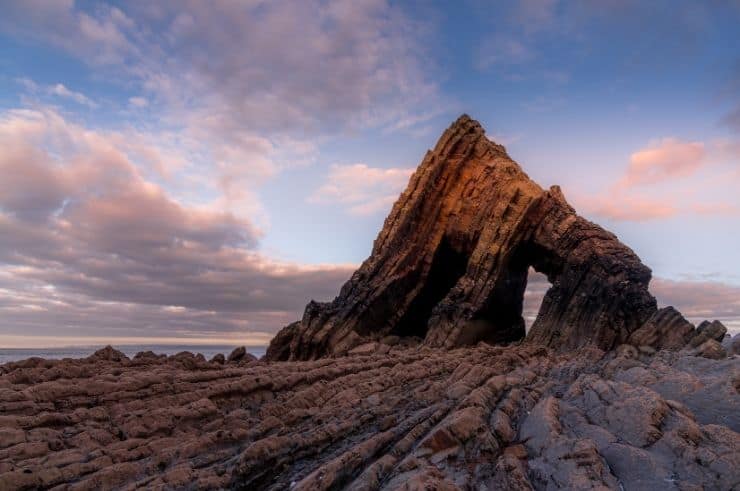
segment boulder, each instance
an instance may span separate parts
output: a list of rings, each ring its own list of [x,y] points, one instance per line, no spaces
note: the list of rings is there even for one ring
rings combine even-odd
[[[239,347],[235,348],[229,355],[227,359],[228,362],[237,362],[241,360],[245,357],[246,353],[246,349],[243,345]]]
[[[719,321],[715,320],[710,322],[705,320],[696,327],[696,336],[690,340],[689,344],[693,347],[698,347],[706,341],[711,339],[720,343],[722,342],[727,331],[726,327]]]
[[[632,333],[628,339],[628,343],[637,346],[649,346],[656,349],[661,349],[678,350],[682,348],[696,335],[696,331],[693,325],[684,318],[682,314],[673,307],[667,307],[659,310],[641,327]]]
[[[97,351],[93,354],[87,358],[92,361],[98,360],[103,361],[111,361],[115,362],[128,361],[129,359],[125,354],[109,345]]]
[[[693,353],[697,356],[701,356],[706,358],[715,359],[721,359],[726,357],[727,353],[720,343],[713,339],[709,339],[694,349]]]

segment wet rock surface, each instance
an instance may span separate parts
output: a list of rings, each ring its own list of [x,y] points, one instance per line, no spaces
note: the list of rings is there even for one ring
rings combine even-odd
[[[430,347],[383,346],[365,347],[351,356],[302,362],[209,362],[188,352],[169,357],[139,355],[130,360],[111,349],[85,360],[28,360],[0,367],[0,489],[220,489],[553,489],[736,489],[740,484],[740,358],[709,359],[693,355],[687,350],[645,355],[630,345],[608,352],[589,347],[566,354],[527,344],[499,347],[484,344],[449,351]]]

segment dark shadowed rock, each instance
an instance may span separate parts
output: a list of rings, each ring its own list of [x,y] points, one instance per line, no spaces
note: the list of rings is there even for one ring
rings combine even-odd
[[[693,347],[698,347],[708,340],[713,340],[720,343],[722,342],[727,331],[726,327],[718,320],[711,321],[713,322],[704,321],[697,326],[696,332],[696,336],[690,340],[689,345]]]
[[[247,352],[245,346],[240,346],[242,347],[235,348],[230,354],[226,360],[231,363],[248,362],[256,361],[257,359],[255,356]]]
[[[97,351],[93,354],[88,357],[89,360],[103,360],[119,362],[122,361],[128,361],[129,359],[125,354],[109,345]]]
[[[556,186],[546,191],[532,181],[508,155],[503,147],[487,139],[479,123],[463,115],[443,134],[433,151],[428,152],[390,213],[375,243],[371,254],[331,303],[310,302],[300,323],[288,326],[272,342],[266,358],[274,360],[309,359],[346,353],[354,347],[391,335],[421,337],[427,346],[450,348],[483,342],[508,343],[525,337],[522,304],[529,266],[547,275],[553,286],[548,290],[528,339],[560,350],[593,344],[607,350],[624,341],[657,312],[655,300],[648,291],[651,272],[633,252],[610,233],[577,215]]]
[[[235,348],[228,356],[227,361],[230,362],[237,362],[241,360],[245,357],[246,353],[246,348],[243,346],[242,346]]]
[[[223,365],[225,362],[225,358],[223,354],[219,353],[212,357],[210,361],[211,363],[215,363]]]

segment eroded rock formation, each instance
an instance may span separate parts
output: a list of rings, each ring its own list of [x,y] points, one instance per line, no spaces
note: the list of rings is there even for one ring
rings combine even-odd
[[[344,353],[361,344],[391,336],[423,338],[426,345],[449,348],[485,341],[493,344],[517,341],[525,336],[522,303],[529,266],[546,275],[552,284],[529,335],[529,340],[561,350],[592,344],[607,350],[623,342],[657,312],[656,301],[648,291],[651,272],[631,250],[610,233],[577,215],[557,186],[544,190],[530,179],[507,154],[504,148],[487,139],[479,123],[463,115],[443,134],[433,151],[428,152],[393,208],[375,242],[371,255],[357,270],[332,303],[309,303],[301,322],[290,325],[274,339],[267,356],[274,360],[310,359]]]
[[[559,355],[549,349],[528,344],[503,347],[484,345],[450,350],[394,346],[388,352],[288,363],[206,361],[188,353],[167,357],[144,353],[131,360],[111,349],[89,359],[56,361],[35,359],[0,366],[0,490],[33,489],[157,489],[334,490],[597,489],[736,489],[740,484],[740,357],[712,360],[664,350],[650,357],[629,346],[607,353],[591,347]]]
[[[168,357],[145,351],[130,359],[110,346],[85,359],[59,361],[35,359],[0,366],[0,489],[105,489],[386,490],[711,489],[740,489],[740,338],[730,338],[720,321],[703,322],[696,328],[671,306],[658,310],[647,288],[651,272],[615,236],[577,216],[556,187],[545,191],[530,180],[499,146],[487,140],[479,124],[463,116],[443,135],[433,152],[429,152],[385,223],[370,256],[330,304],[310,303],[302,320],[286,327],[274,339],[265,358],[290,362],[258,361],[243,348],[211,359],[185,352]],[[552,283],[526,342],[512,343],[523,338],[522,301],[529,266],[546,274]]]

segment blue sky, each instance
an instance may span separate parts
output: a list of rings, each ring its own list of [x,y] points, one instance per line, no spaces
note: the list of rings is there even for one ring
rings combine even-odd
[[[542,185],[560,184],[578,212],[618,234],[654,271],[653,291],[662,305],[675,304],[692,320],[718,318],[740,330],[740,84],[740,2],[523,1],[519,2],[324,2],[88,2],[35,0],[5,2],[0,27],[0,141],[5,149],[0,164],[0,346],[33,346],[112,341],[266,342],[275,331],[298,316],[308,299],[329,300],[368,252],[387,212],[426,150],[460,113],[469,113]]]

